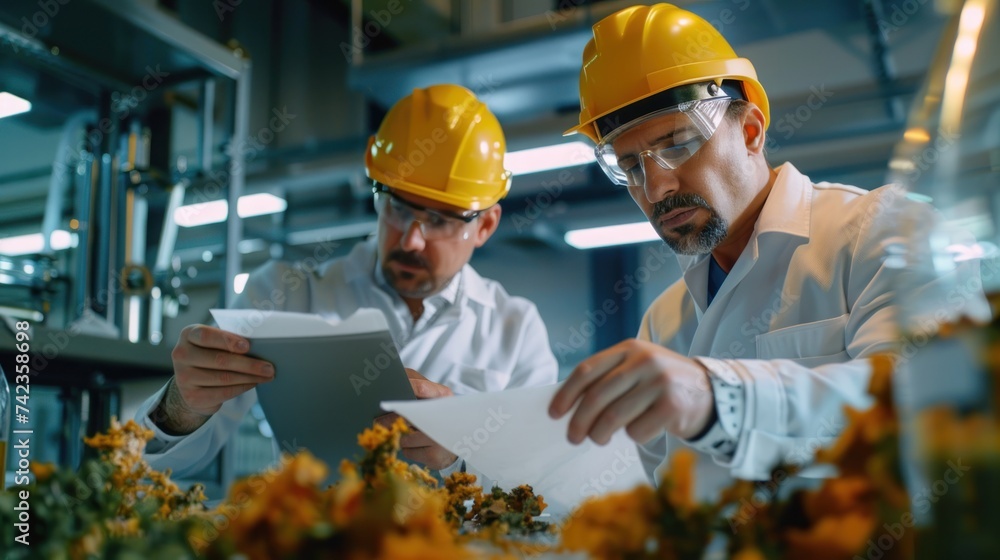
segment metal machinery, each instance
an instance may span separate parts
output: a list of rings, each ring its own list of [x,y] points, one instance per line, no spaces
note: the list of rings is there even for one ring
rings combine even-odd
[[[4,2],[0,9],[0,89],[35,98],[40,119],[59,106],[63,129],[52,167],[38,171],[38,177],[50,176],[41,228],[44,244],[34,255],[0,258],[0,315],[33,321],[33,384],[59,387],[63,424],[57,460],[72,465],[81,458],[80,435],[105,429],[111,415],[120,413],[120,381],[172,374],[169,345],[161,345],[163,315],[187,304],[173,254],[178,231],[173,212],[184,203],[224,198],[233,209],[244,188],[244,162],[241,150],[221,148],[247,136],[251,65],[240,46],[221,46],[181,23],[171,14],[147,3],[116,0],[78,0],[74,2]],[[171,104],[184,104],[196,113],[196,154],[176,154],[178,132]],[[234,211],[226,224],[224,287],[231,286],[239,267],[240,219]],[[12,334],[0,325],[0,361],[13,363]],[[61,235],[68,238],[70,250],[57,251],[54,243]],[[219,304],[228,303],[233,291],[224,289]]]

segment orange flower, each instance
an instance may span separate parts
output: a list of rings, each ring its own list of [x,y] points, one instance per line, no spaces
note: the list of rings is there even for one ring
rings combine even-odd
[[[659,534],[656,522],[660,512],[655,490],[648,486],[640,486],[627,493],[614,493],[587,500],[577,508],[562,528],[562,545],[569,551],[586,551],[589,555],[600,559],[621,558],[633,554],[642,554],[651,540],[658,538]]]
[[[697,460],[695,453],[686,449],[681,449],[674,453],[670,461],[670,468],[665,473],[661,486],[665,491],[667,503],[681,512],[689,512],[695,507],[694,496],[695,475],[694,470]]]
[[[854,513],[871,515],[873,511],[876,497],[875,493],[876,489],[869,478],[862,476],[833,478],[826,480],[818,491],[807,493],[804,498],[804,508],[809,519],[814,521],[831,516],[839,516]]]
[[[54,463],[46,463],[32,462],[30,465],[30,469],[38,483],[42,483],[48,480],[55,472],[57,468]]]
[[[863,513],[855,512],[840,516],[824,517],[808,530],[790,529],[785,536],[787,546],[786,558],[806,558],[818,560],[848,560],[863,550],[864,544],[870,537],[877,524],[877,518],[873,512]]]

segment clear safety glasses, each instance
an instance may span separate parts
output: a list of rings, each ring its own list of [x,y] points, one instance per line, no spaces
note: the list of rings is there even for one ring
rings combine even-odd
[[[664,169],[675,169],[682,165],[710,140],[721,122],[732,100],[728,96],[708,99],[689,101],[667,109],[646,115],[614,130],[604,137],[595,149],[598,162],[610,179],[616,184],[626,186],[643,186],[645,179],[645,165],[648,158]],[[643,151],[616,154],[613,143],[624,133],[648,122],[676,113],[673,127],[662,136],[653,141],[652,145]]]
[[[470,223],[478,217],[481,212],[470,212],[461,215],[427,208],[407,201],[394,194],[386,185],[376,182],[373,187],[375,209],[388,225],[402,232],[408,232],[414,222],[418,223],[423,238],[428,241],[454,237]]]

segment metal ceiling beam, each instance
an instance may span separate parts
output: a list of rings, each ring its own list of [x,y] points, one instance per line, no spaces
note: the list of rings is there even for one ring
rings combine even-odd
[[[862,4],[865,22],[870,41],[873,69],[880,89],[886,89],[896,77],[896,72],[891,58],[889,46],[880,26],[880,22],[885,21],[885,15],[881,0],[862,0]],[[895,122],[901,121],[903,117],[903,107],[898,97],[886,96],[886,110],[889,117]]]
[[[190,55],[200,62],[204,67],[217,74],[234,80],[239,78],[244,72],[246,61],[236,53],[188,27],[167,11],[145,3],[126,0],[88,0],[108,10],[112,16],[125,20],[149,35],[158,39],[172,48]]]

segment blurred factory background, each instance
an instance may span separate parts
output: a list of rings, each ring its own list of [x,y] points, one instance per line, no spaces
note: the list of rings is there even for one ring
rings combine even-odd
[[[183,325],[210,321],[208,310],[232,298],[247,273],[270,258],[319,261],[340,255],[375,229],[370,188],[364,177],[362,149],[389,106],[414,88],[447,81],[467,86],[489,105],[505,128],[515,176],[499,233],[472,260],[478,271],[537,303],[564,374],[592,351],[634,334],[646,305],[680,274],[671,254],[655,241],[588,249],[567,244],[568,231],[642,221],[626,191],[611,186],[579,138],[560,135],[577,121],[579,60],[594,21],[635,2],[563,0],[4,0],[0,9],[0,117],[0,144],[0,314],[36,324],[33,414],[45,437],[34,458],[74,464],[80,458],[79,435],[103,428],[112,414],[125,417],[171,374],[170,351]],[[950,2],[939,0],[707,0],[676,2],[708,19],[754,64],[772,103],[768,158],[776,165],[789,160],[812,178],[874,188],[885,182],[893,147],[903,134],[906,113],[934,54]],[[265,456],[267,427],[248,417],[246,436],[228,456]],[[7,367],[13,349],[4,330],[0,358]],[[618,313],[599,312],[610,297]]]

